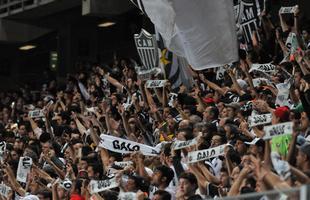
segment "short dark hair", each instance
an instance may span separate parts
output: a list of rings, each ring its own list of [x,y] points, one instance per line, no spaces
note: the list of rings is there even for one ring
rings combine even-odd
[[[212,113],[213,117],[213,119],[218,119],[219,113],[219,112],[218,108],[214,106],[210,106],[210,112]]]
[[[157,167],[156,166],[156,170],[160,171],[162,173],[162,177],[166,177],[166,185],[170,185],[169,184],[172,180],[174,177],[174,172],[171,168],[164,165],[162,165]]]
[[[155,195],[159,195],[160,196],[160,200],[171,200],[171,194],[168,192],[164,190],[158,190],[153,194]]]
[[[180,179],[182,178],[187,180],[192,184],[196,185],[197,188],[198,186],[198,182],[196,177],[193,173],[189,172],[184,172],[180,175],[179,179]]]

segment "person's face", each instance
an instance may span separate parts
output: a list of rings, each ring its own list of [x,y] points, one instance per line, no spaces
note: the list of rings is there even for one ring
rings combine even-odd
[[[223,108],[221,113],[221,117],[224,118],[228,117],[228,115],[227,108]]]
[[[125,186],[125,188],[128,192],[132,192],[136,191],[136,185],[134,180],[130,178],[129,178]]]
[[[296,73],[295,73],[294,77],[294,81],[295,87],[299,87],[301,79],[301,74],[302,73],[298,72]]]
[[[88,170],[88,163],[86,161],[82,160],[81,160],[78,165],[78,169],[79,171],[82,170]]]
[[[229,176],[227,172],[220,172],[220,185],[223,187],[229,187]]]
[[[18,133],[21,135],[26,135],[26,129],[25,125],[21,125],[19,129],[18,128]]]
[[[299,168],[301,168],[303,164],[307,161],[307,155],[301,151],[299,149],[296,159],[296,166]]]
[[[160,171],[156,170],[157,171],[154,171],[152,178],[152,184],[156,186],[159,186],[161,184],[162,174]]]
[[[133,82],[131,78],[130,78],[128,79],[127,80],[127,84],[128,88],[132,88]]]
[[[235,144],[235,147],[236,151],[240,154],[244,154],[246,151],[246,147],[243,141],[237,140]]]
[[[191,114],[190,110],[188,109],[184,109],[184,114],[189,118]]]
[[[18,160],[19,158],[19,157],[16,151],[11,151],[10,153],[12,160]]]
[[[302,34],[303,39],[307,41],[309,38],[309,34],[305,29],[304,31],[303,29]]]
[[[162,200],[161,196],[157,194],[153,196],[152,200]]]
[[[87,173],[89,178],[95,178],[95,174],[92,166],[88,166],[87,169]]]
[[[179,181],[179,186],[178,186],[181,192],[184,193],[185,196],[189,196],[195,193],[196,187],[196,186],[192,184],[186,179],[181,178]]]
[[[222,139],[221,136],[217,135],[214,135],[211,140],[211,147],[214,147],[222,145],[221,144]]]
[[[57,125],[62,125],[63,121],[61,115],[60,117],[59,115],[55,117],[55,122],[56,120]]]
[[[212,109],[209,107],[207,107],[205,111],[203,113],[203,118],[205,121],[209,121],[212,120],[213,117],[210,111]]]
[[[136,123],[134,118],[130,118],[128,121],[129,127],[132,129],[130,130],[135,130],[135,128],[136,124],[135,126]]]
[[[309,119],[306,113],[304,112],[302,112],[301,115],[301,120],[300,118],[301,126],[301,130],[303,131],[307,131],[305,130],[309,127],[310,123],[309,125]]]
[[[166,118],[167,118],[170,113],[170,109],[168,108],[164,108],[163,113],[163,117]]]
[[[73,131],[73,129],[77,129],[76,123],[73,121],[71,121],[70,123],[70,127]]]
[[[217,104],[217,107],[220,112],[225,108],[224,105],[225,104],[221,102]]]
[[[115,95],[112,95],[111,98],[111,103],[114,107],[117,103],[117,99]]]
[[[225,125],[224,128],[224,129],[226,133],[227,139],[231,139],[232,133],[231,135],[231,130],[230,126]]]
[[[14,145],[14,149],[18,150],[16,149],[18,149],[22,150],[24,146],[24,144],[20,139],[16,139]]]
[[[49,143],[43,143],[42,146],[42,151],[46,156],[49,151],[50,149],[50,147]]]
[[[259,151],[258,147],[255,145],[250,145],[249,150],[250,153],[256,155],[258,155]]]
[[[189,125],[189,121],[187,120],[182,120],[179,124],[179,129],[183,129],[187,127]]]
[[[229,107],[225,108],[227,109],[227,116],[230,118],[234,118],[235,116],[235,112],[233,108]]]

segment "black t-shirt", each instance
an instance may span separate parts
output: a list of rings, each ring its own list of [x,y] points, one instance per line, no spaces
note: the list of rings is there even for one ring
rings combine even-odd
[[[196,194],[196,195],[191,196],[186,200],[202,200],[202,197],[200,195]]]
[[[213,198],[213,197],[218,196],[219,196],[218,189],[218,187],[212,183],[207,183],[206,192],[206,196],[209,196]]]

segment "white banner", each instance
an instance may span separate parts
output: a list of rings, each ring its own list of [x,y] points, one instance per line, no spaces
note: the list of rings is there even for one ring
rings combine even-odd
[[[271,85],[272,87],[272,82],[269,80],[265,78],[256,78],[252,80],[254,88],[255,87],[257,87],[264,83],[268,84],[266,85]]]
[[[266,63],[264,64],[252,64],[250,69],[249,72],[251,72],[255,70],[257,71],[261,71],[267,73],[274,73],[276,70],[276,66],[270,63]]]
[[[124,168],[128,166],[133,165],[133,162],[131,161],[123,161],[119,162],[115,161],[114,164],[117,166]]]
[[[278,84],[276,86],[278,90],[278,93],[276,98],[275,105],[283,106],[287,106],[288,105],[288,101],[290,90],[289,92],[291,85],[291,84],[289,80],[286,81],[286,82]]]
[[[271,123],[272,115],[273,114],[268,113],[270,114],[266,114],[258,115],[250,116],[248,120],[249,121],[248,124],[249,122],[249,127],[252,127],[265,124]]]
[[[40,118],[44,117],[44,115],[43,110],[32,110],[34,111],[29,111],[28,116],[31,118]]]
[[[215,147],[203,150],[196,151],[190,152],[188,154],[188,163],[193,163],[205,160],[211,158],[219,156],[224,154],[224,149],[226,145],[226,144]]]
[[[292,6],[294,7],[281,7],[279,13],[282,14],[287,14],[294,13],[295,9],[296,11],[296,6]]]
[[[159,154],[159,150],[153,147],[139,143],[132,141],[104,134],[102,134],[100,135],[101,141],[100,139],[99,147],[105,148],[111,151],[121,153],[131,153],[137,151],[142,151],[140,152],[144,155],[151,156],[158,156]]]
[[[287,38],[287,39],[285,44],[288,49],[289,49],[289,53],[292,54],[294,54],[296,51],[298,47],[298,42],[297,37],[295,33],[291,32]]]
[[[5,141],[1,141],[0,144],[0,163],[4,162],[3,161],[3,157],[6,150],[6,142]]]
[[[168,81],[166,80],[147,80],[146,83],[146,87],[149,88],[159,88],[164,87],[164,84]]]
[[[223,80],[224,79],[225,69],[223,66],[222,67],[218,67],[216,71],[216,80]]]
[[[136,200],[137,198],[136,197],[136,193],[132,192],[123,192],[119,194],[118,199],[119,200]]]
[[[28,157],[20,157],[17,171],[17,175],[16,180],[21,182],[26,183],[27,181],[27,176],[30,171],[31,167],[33,162],[32,163],[32,158]]]
[[[284,123],[277,124],[275,125],[265,126],[264,129],[265,134],[263,138],[264,140],[268,139],[272,139],[270,138],[280,135],[292,134],[293,132],[293,122],[286,122]]]
[[[176,150],[181,149],[192,146],[193,145],[197,144],[197,140],[195,137],[194,139],[186,141],[180,141],[178,140],[174,142],[173,143],[171,147],[171,149]]]
[[[116,178],[111,178],[113,179],[99,180],[91,180],[89,184],[90,186],[90,193],[92,194],[100,192],[111,189],[117,187],[118,187],[118,183],[116,182]]]
[[[9,193],[11,190],[12,189],[4,184],[0,184],[0,195],[7,198]]]

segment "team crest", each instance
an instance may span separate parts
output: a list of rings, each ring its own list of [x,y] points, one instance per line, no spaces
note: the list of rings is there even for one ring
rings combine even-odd
[[[143,65],[141,71],[149,71],[157,67],[158,67],[159,62],[158,53],[157,44],[155,36],[142,29],[140,33],[134,35],[135,42],[137,50]]]

